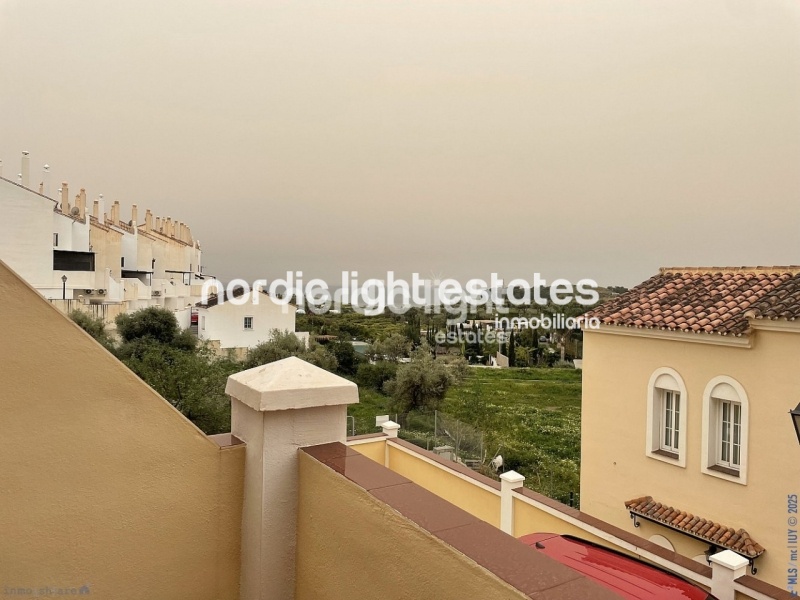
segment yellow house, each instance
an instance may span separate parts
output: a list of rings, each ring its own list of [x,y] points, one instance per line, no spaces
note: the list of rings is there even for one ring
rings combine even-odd
[[[796,498],[800,491],[800,447],[788,412],[800,401],[800,320],[800,267],[752,268],[691,268],[661,269],[659,274],[590,313],[600,321],[599,329],[586,329],[583,374],[581,508],[594,516],[702,562],[718,550],[729,549],[746,558],[755,577],[785,589],[796,584],[797,551]]]

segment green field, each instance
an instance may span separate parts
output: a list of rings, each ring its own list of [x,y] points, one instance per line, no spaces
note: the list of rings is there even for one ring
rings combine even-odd
[[[570,492],[577,494],[579,490],[581,372],[570,369],[548,369],[544,368],[504,369],[473,368],[465,381],[448,392],[442,411],[480,429],[485,435],[484,443],[489,460],[498,451],[504,458],[506,469],[515,469],[526,477],[526,486],[566,503],[570,501]],[[356,417],[356,433],[374,432],[374,415],[387,413],[387,397],[370,390],[360,390],[360,404],[353,407],[350,413]],[[414,419],[415,424],[433,423],[431,416]]]

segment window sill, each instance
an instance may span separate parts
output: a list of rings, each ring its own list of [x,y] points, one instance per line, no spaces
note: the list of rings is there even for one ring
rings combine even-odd
[[[657,450],[651,450],[645,453],[647,457],[678,467],[685,468],[685,459],[681,461],[681,456],[678,454],[659,449]]]
[[[653,450],[653,454],[672,460],[677,461],[679,460],[679,454],[677,453],[661,449]]]
[[[706,475],[721,479],[741,485],[747,485],[747,476],[746,471],[733,469],[717,465],[701,466],[701,472]]]
[[[709,470],[718,472],[733,477],[739,478],[740,474],[739,470],[719,465],[713,465],[708,467]]]

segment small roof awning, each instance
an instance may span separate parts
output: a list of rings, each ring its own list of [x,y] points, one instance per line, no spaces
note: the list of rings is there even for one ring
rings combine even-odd
[[[765,549],[753,540],[746,530],[732,528],[656,501],[650,496],[646,496],[626,501],[625,505],[633,518],[638,516],[649,521],[654,522],[722,549],[729,549],[752,561],[763,553]]]

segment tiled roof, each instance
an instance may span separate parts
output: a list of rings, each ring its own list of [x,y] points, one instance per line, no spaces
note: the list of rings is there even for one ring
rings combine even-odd
[[[800,318],[800,279],[796,276],[783,283],[775,290],[757,302],[753,304],[752,308],[756,313],[752,316],[757,319],[763,319],[776,320],[783,319],[791,321]]]
[[[737,336],[745,334],[749,328],[748,318],[761,318],[794,320],[800,316],[800,266],[788,267],[692,268],[664,268],[654,277],[601,305],[585,316],[598,318],[602,324],[629,327]]]
[[[748,558],[755,558],[759,556],[765,551],[763,547],[756,543],[744,529],[737,530],[655,501],[650,495],[625,502],[626,508],[632,513],[708,542],[722,548],[729,549]]]

